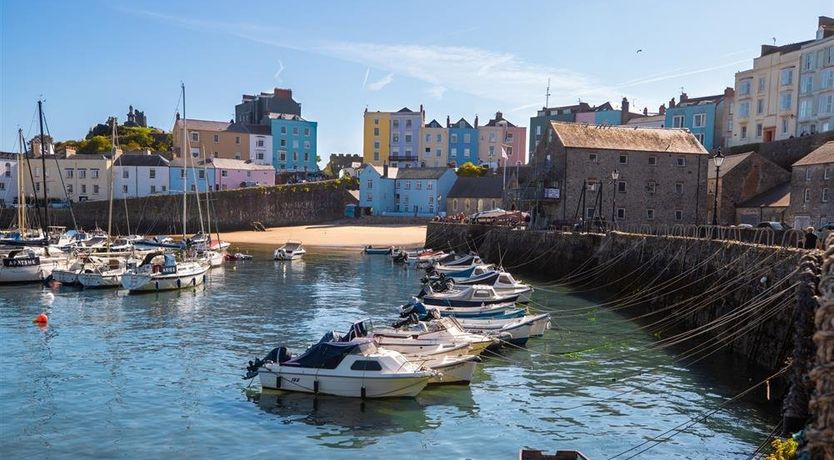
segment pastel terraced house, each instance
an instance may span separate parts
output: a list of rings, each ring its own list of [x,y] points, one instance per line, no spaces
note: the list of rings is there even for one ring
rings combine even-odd
[[[448,162],[448,130],[435,120],[433,120],[425,125],[422,131],[419,160],[422,167],[440,167],[447,166]]]
[[[187,165],[185,160],[178,158],[169,163],[169,192],[173,194],[196,191],[205,192],[208,190],[217,190],[215,179],[215,169],[209,167],[204,160],[188,160]]]
[[[178,117],[172,129],[173,142],[175,155],[181,158],[184,146],[183,139],[184,124],[188,132],[188,141],[185,147],[185,151],[189,151],[194,158],[222,158],[245,159],[250,157],[249,148],[250,148],[249,131],[245,125],[238,123],[191,119],[183,120]]]
[[[273,114],[269,115],[271,122],[273,157],[273,167],[278,172],[303,173],[313,173],[318,172],[317,155],[317,122],[306,120],[299,115],[289,114]]]
[[[380,167],[384,164],[389,164],[390,149],[390,145],[389,141],[391,133],[391,112],[369,112],[366,108],[364,113],[363,146],[363,159],[365,163]]]
[[[495,118],[482,127],[478,128],[479,140],[479,162],[494,168],[500,165],[512,166],[524,164],[526,159],[526,128],[516,126],[503,118],[502,112],[496,112]],[[508,157],[505,161],[502,157],[502,147]]]
[[[266,165],[248,161],[225,159],[218,158],[208,160],[208,166],[214,170],[215,186],[215,190],[228,190],[256,186],[270,186],[275,185],[275,169],[270,165]]]

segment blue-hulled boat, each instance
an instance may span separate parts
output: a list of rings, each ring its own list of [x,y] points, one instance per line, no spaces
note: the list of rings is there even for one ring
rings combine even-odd
[[[499,294],[490,286],[478,285],[472,286],[465,286],[441,292],[434,292],[430,286],[425,286],[418,296],[426,305],[435,306],[462,307],[479,307],[498,304],[512,304],[518,301],[518,294],[511,294],[507,295]]]

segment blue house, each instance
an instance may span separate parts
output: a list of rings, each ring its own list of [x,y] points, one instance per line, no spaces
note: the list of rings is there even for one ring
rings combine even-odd
[[[724,145],[726,120],[729,105],[733,99],[732,94],[728,97],[726,91],[724,94],[694,98],[689,98],[686,93],[681,94],[680,101],[675,105],[673,99],[665,114],[665,127],[672,128],[688,129],[701,143],[708,151]],[[731,93],[732,89],[728,88]]]
[[[396,176],[395,195],[395,210],[402,215],[406,215],[432,217],[442,212],[446,212],[446,198],[458,176],[452,168],[444,167],[433,167],[431,168],[413,168],[399,169]]]
[[[175,159],[169,163],[169,180],[168,191],[172,194],[182,193],[184,189],[190,192],[194,191],[205,192],[210,189],[213,190],[219,190],[215,177],[215,167],[205,167],[203,160],[195,161],[189,160],[186,165],[184,159]]]
[[[317,153],[317,122],[305,120],[301,116],[292,114],[270,114],[273,152],[273,166],[277,172],[318,172]]]
[[[479,164],[478,147],[478,130],[462,118],[457,122],[453,124],[449,124],[449,119],[447,116],[448,140],[449,163],[454,162],[458,166],[468,162]],[[476,127],[477,125],[477,115],[476,117]]]
[[[358,175],[360,183],[360,189],[359,206],[362,208],[370,208],[373,215],[381,215],[395,210],[395,180],[398,169],[386,166],[376,166],[369,164],[364,164]]]

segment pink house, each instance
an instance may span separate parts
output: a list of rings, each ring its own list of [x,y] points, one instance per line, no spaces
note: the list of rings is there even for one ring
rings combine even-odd
[[[218,158],[210,158],[208,160],[215,171],[215,188],[218,190],[228,190],[256,186],[270,186],[275,185],[275,170],[271,165],[265,164],[257,164],[247,160],[242,160]]]
[[[496,112],[495,118],[490,120],[487,124],[479,128],[479,148],[478,155],[482,162],[491,164],[498,163],[509,165],[526,164],[526,156],[527,134],[526,127],[515,126],[504,118],[502,112]],[[501,149],[503,145],[509,157],[506,161],[501,160]],[[489,154],[494,150],[494,155]]]

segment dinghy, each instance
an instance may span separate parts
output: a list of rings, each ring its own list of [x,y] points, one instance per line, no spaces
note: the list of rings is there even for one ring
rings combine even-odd
[[[521,318],[507,319],[458,319],[459,323],[466,331],[487,336],[501,336],[501,340],[519,346],[524,346],[530,336],[540,336],[544,334],[544,331],[550,328],[550,315],[547,313],[538,315],[527,315]]]
[[[432,311],[437,311],[440,315],[445,317],[483,319],[506,319],[523,317],[525,314],[525,310],[517,308],[512,304],[500,304],[481,307],[448,307],[434,306],[428,307],[415,299],[412,303],[401,306],[401,316],[405,317],[412,313],[417,314],[420,319],[428,318]]]
[[[363,253],[369,255],[387,255],[393,253],[393,247],[374,247],[369,245],[363,249]]]
[[[453,318],[442,318],[429,321],[402,321],[399,328],[387,327],[375,327],[371,320],[365,320],[354,323],[351,327],[347,337],[352,338],[366,337],[375,339],[380,347],[408,354],[425,353],[431,350],[436,350],[439,345],[454,346],[465,344],[469,346],[467,353],[473,355],[477,355],[497,341],[492,338],[466,332]]]
[[[278,260],[287,261],[300,259],[306,252],[300,241],[295,241],[289,240],[282,246],[274,251],[273,256],[274,260]]]
[[[361,338],[343,342],[331,341],[326,337],[298,357],[293,358],[284,347],[276,348],[262,360],[257,359],[248,366],[246,378],[259,377],[263,389],[270,389],[349,397],[374,398],[397,397],[415,397],[438,373],[407,360],[404,356],[396,351],[378,348],[373,339]]]
[[[519,296],[515,294],[498,294],[491,286],[477,285],[472,286],[463,286],[445,291],[441,292],[434,292],[430,286],[425,286],[418,297],[424,304],[432,306],[465,307],[479,307],[496,304],[511,304],[517,302]]]

